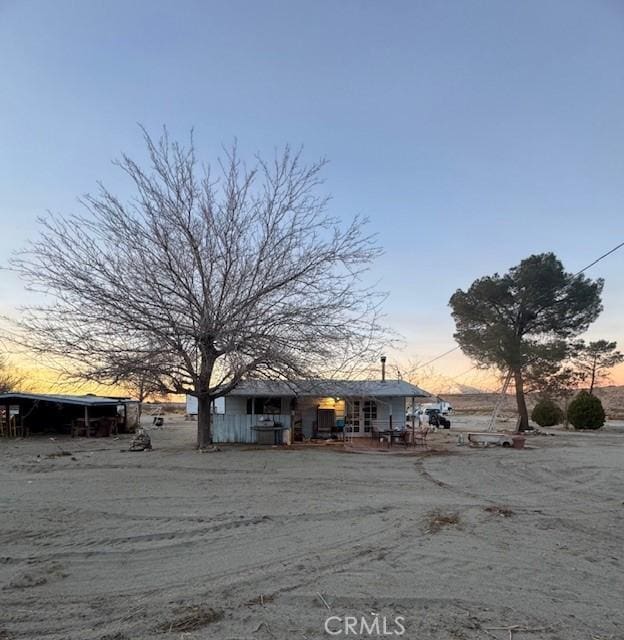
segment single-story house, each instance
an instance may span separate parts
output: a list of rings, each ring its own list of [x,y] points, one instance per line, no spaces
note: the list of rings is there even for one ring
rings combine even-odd
[[[0,436],[25,436],[38,433],[63,433],[75,435],[106,435],[112,433],[133,431],[138,422],[138,402],[128,398],[95,396],[91,394],[81,396],[23,393],[11,392],[0,395]]]
[[[405,428],[406,405],[419,399],[431,397],[429,393],[403,380],[383,380],[353,380],[270,381],[262,380],[242,382],[225,396],[224,415],[213,414],[213,441],[218,442],[244,442],[249,443],[264,441],[259,437],[264,425],[274,425],[283,428],[284,436],[275,431],[275,442],[294,441],[317,437],[322,438],[342,437],[349,438],[372,437],[374,431]]]

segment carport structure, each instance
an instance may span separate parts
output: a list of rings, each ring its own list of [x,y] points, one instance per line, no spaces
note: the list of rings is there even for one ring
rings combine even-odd
[[[118,398],[89,395],[80,396],[21,393],[0,394],[0,436],[11,437],[23,437],[37,433],[62,433],[76,435],[95,436],[127,431],[134,426],[134,411],[129,411],[129,406],[133,409],[139,406],[137,402],[127,398]]]

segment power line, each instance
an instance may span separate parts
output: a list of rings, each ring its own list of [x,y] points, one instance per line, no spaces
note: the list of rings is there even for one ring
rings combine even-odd
[[[593,266],[599,262],[603,259],[610,255],[624,246],[624,242],[622,242],[595,260],[575,274],[574,275],[575,277],[579,275]]]
[[[414,370],[417,370],[443,357],[455,351],[460,348],[459,344],[451,349],[437,356],[430,360],[415,367]]]

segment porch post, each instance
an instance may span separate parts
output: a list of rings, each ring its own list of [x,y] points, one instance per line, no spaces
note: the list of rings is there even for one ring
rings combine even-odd
[[[257,443],[258,437],[258,431],[252,429],[255,425],[255,397],[252,396],[250,399],[251,405],[251,418],[250,433],[253,437],[255,434],[255,440]],[[253,438],[252,441],[253,443]]]

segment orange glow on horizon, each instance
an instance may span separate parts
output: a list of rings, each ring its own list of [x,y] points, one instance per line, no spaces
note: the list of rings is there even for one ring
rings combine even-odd
[[[410,375],[410,381],[428,391],[439,395],[458,393],[464,388],[493,392],[500,390],[500,377],[491,371],[470,370],[471,362],[458,354],[459,358],[449,358],[448,367],[443,367],[441,363],[436,363],[436,367],[418,373],[413,379]],[[96,383],[80,383],[64,381],[57,371],[41,366],[33,366],[32,360],[21,356],[12,355],[7,357],[7,362],[10,369],[23,378],[22,391],[36,393],[52,393],[74,395],[94,394],[120,396],[128,395],[128,390],[121,385],[110,386]],[[624,386],[624,363],[611,370],[609,379],[600,386]],[[184,396],[172,396],[171,401],[177,401]],[[467,375],[461,375],[467,371]]]

